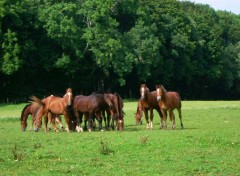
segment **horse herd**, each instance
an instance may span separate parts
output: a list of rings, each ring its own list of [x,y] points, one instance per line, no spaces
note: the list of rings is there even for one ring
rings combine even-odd
[[[42,118],[44,118],[44,128],[47,133],[48,129],[47,125],[49,121],[51,122],[54,130],[58,133],[57,123],[63,128],[60,115],[63,115],[66,123],[66,131],[74,131],[81,132],[85,130],[92,131],[96,126],[95,122],[97,119],[98,127],[102,132],[102,123],[104,119],[105,129],[111,129],[124,130],[124,122],[123,101],[119,94],[115,93],[102,93],[94,92],[90,95],[86,96],[82,95],[73,96],[72,89],[69,87],[63,97],[59,97],[51,95],[41,100],[35,96],[31,96],[31,103],[26,105],[23,109],[21,115],[21,125],[22,131],[26,131],[28,115],[32,115],[32,125],[31,130],[34,125],[34,131],[38,131],[42,124]],[[167,92],[165,88],[161,85],[157,85],[155,91],[150,92],[146,84],[141,84],[140,89],[140,99],[139,99],[135,118],[137,125],[142,123],[142,111],[144,113],[148,130],[153,128],[153,110],[155,109],[158,113],[160,117],[160,128],[167,129],[167,114],[169,113],[170,120],[172,129],[176,129],[175,118],[173,110],[176,109],[178,110],[181,128],[183,128],[181,109],[181,100],[179,94],[176,92]],[[148,116],[148,111],[150,111],[150,122]],[[82,122],[84,122],[83,128],[82,126]]]

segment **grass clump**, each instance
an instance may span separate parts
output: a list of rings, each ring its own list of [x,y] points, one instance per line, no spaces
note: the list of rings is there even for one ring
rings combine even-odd
[[[99,146],[100,152],[100,154],[104,155],[108,155],[113,154],[113,149],[112,151],[109,147],[109,145],[106,141],[105,143],[101,138],[100,144],[100,148]]]

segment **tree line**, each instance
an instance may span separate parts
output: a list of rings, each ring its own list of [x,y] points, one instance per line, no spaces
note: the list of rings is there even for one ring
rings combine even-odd
[[[147,84],[151,90],[155,89],[155,84],[163,84],[167,90],[174,90],[179,92],[183,99],[237,99],[240,94],[240,15],[225,11],[216,11],[208,5],[198,4],[186,1],[167,0],[56,0],[0,0],[0,7],[0,97],[2,101],[6,100],[23,99],[31,95],[46,96],[50,94],[62,95],[67,87],[72,87],[75,94],[88,94],[94,91],[117,91],[125,98],[139,98],[139,85],[143,82]]]

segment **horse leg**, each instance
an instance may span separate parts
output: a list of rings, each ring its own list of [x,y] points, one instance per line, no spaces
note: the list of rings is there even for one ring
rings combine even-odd
[[[107,114],[107,122],[106,129],[109,129],[110,127],[111,115],[108,111]]]
[[[48,115],[50,118],[49,119],[51,120],[53,128],[55,132],[58,132],[58,130],[56,126],[56,118],[55,120],[56,116],[51,113],[48,113]]]
[[[34,129],[35,133],[36,131],[37,133],[40,128],[42,124],[42,117],[44,113],[44,110],[42,106],[38,111],[34,122],[34,127],[35,125]]]
[[[88,123],[88,131],[91,132],[92,130],[92,113],[89,112]]]
[[[87,129],[87,122],[89,118],[89,114],[88,113],[84,113],[84,131],[88,130]]]
[[[181,125],[181,129],[185,129],[184,128],[182,121],[182,117],[181,108],[176,109],[178,110],[179,117]]]
[[[176,128],[175,123],[175,116],[173,110],[170,110],[170,115],[169,113],[171,124],[171,128],[174,129]]]
[[[80,111],[79,113],[77,110],[74,111],[77,121],[76,131],[78,132],[82,132],[83,130],[81,126],[82,120],[82,114],[83,116],[82,112],[80,115]]]
[[[98,120],[99,126],[99,130],[102,131],[103,131],[102,128],[102,116],[101,111],[97,113],[96,112],[96,116]]]
[[[66,111],[63,112],[65,113],[63,113],[66,125],[66,131],[69,132],[70,132],[69,127],[69,119],[70,119]]]
[[[160,119],[160,129],[164,128],[163,127],[163,115],[161,111],[159,110],[156,111],[158,112]]]
[[[145,109],[144,111],[146,122],[147,123],[146,128],[149,129],[149,125],[148,114],[148,110]]]
[[[166,123],[167,116],[167,112],[165,110],[161,110],[163,117],[163,128],[166,129],[167,129],[167,121]]]
[[[60,114],[59,116],[58,114],[55,118],[56,121],[59,125],[61,130],[62,129],[64,128],[62,122]]]
[[[34,114],[33,116],[32,114],[32,119],[31,128],[30,126],[29,131],[32,131],[33,129],[35,118]],[[26,125],[27,127],[27,124]]]
[[[153,129],[153,120],[154,114],[153,113],[153,109],[151,109],[150,112],[150,129]]]
[[[47,118],[49,118],[47,114],[45,115],[44,116],[44,129],[46,133],[48,131],[47,126],[49,119]]]
[[[110,114],[111,112],[111,121],[112,119],[111,124],[112,130],[114,130],[114,126],[116,125],[114,125],[115,119],[117,117],[114,117],[118,114],[114,114],[114,113],[111,109]]]

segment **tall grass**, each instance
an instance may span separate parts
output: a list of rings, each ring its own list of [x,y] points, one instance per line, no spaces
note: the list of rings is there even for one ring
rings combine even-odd
[[[125,120],[125,128],[124,132],[112,131],[99,132],[101,131],[79,133],[75,132],[70,133],[64,132],[56,133],[52,131],[46,133],[42,129],[38,133],[27,131],[21,133],[19,120],[21,111],[25,104],[0,106],[0,158],[1,170],[0,175],[239,175],[240,165],[240,132],[239,128],[240,120],[239,116],[240,112],[240,101],[183,101],[183,121],[185,129],[181,130],[177,113],[175,110],[177,130],[159,130],[159,118],[156,112],[154,118],[154,130],[146,130],[145,118],[142,126],[135,126],[134,112],[136,112],[137,102],[124,102]]]

